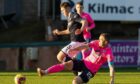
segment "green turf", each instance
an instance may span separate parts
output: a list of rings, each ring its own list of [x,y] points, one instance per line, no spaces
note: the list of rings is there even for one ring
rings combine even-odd
[[[37,76],[38,75],[34,72],[19,72],[21,73],[25,75],[27,80],[26,79],[26,84],[71,84],[72,79],[74,78],[73,74],[69,72],[70,73],[66,72],[63,72],[55,74],[54,74],[47,76],[41,78]],[[140,84],[140,72],[116,72],[115,75],[115,84]],[[98,73],[97,73],[95,77],[90,80],[88,84],[108,84],[109,80],[109,73],[107,72],[100,72]],[[0,84],[14,84],[14,77],[18,72],[0,72],[0,82],[1,82]]]

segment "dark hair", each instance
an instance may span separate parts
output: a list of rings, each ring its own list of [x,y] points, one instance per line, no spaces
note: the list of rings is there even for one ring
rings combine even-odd
[[[83,6],[83,4],[80,0],[80,2],[77,2],[76,5],[80,5]]]
[[[66,7],[71,7],[69,3],[68,2],[64,2],[60,4],[60,9],[61,7],[68,8]]]
[[[110,34],[108,33],[101,33],[100,36],[104,36],[107,41],[110,42]]]

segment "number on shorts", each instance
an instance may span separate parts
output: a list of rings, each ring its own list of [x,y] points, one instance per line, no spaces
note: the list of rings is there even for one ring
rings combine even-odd
[[[72,46],[73,45],[69,45],[69,47],[68,45],[66,51],[68,51]]]
[[[88,79],[92,78],[93,77],[91,73],[89,71],[87,74]]]

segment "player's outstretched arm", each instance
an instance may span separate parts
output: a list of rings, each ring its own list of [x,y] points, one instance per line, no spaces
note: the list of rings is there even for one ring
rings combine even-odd
[[[81,34],[81,32],[85,29],[83,28],[89,27],[87,25],[87,21],[85,19],[81,19],[80,23],[82,24],[81,28],[76,30],[75,33],[76,35]]]
[[[60,31],[58,29],[54,29],[56,30],[53,30],[53,34],[56,35],[63,35],[70,34],[69,30],[68,29]]]
[[[87,27],[88,27],[88,23],[87,23],[86,19],[82,19],[81,22],[82,26],[81,27],[81,31],[85,30],[83,29]]]
[[[114,84],[114,74],[115,70],[114,72],[114,66],[112,62],[109,62],[110,75],[110,84]]]
[[[70,54],[71,53],[75,51],[80,51],[84,49],[88,49],[89,47],[89,45],[88,44],[84,44],[86,45],[79,46],[75,48],[69,50]]]

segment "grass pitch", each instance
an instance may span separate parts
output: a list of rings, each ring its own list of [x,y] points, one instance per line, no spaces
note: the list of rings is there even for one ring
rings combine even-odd
[[[14,84],[14,78],[16,74],[20,73],[26,76],[26,84],[71,84],[72,82],[72,80],[74,77],[73,73],[69,72],[62,72],[54,74],[52,74],[47,76],[41,77],[43,78],[38,77],[36,72],[0,72],[0,84]],[[140,71],[137,71],[133,72],[116,72],[115,75],[115,84],[140,84]],[[88,84],[109,84],[109,73],[107,72],[98,72],[95,77],[90,80]]]

